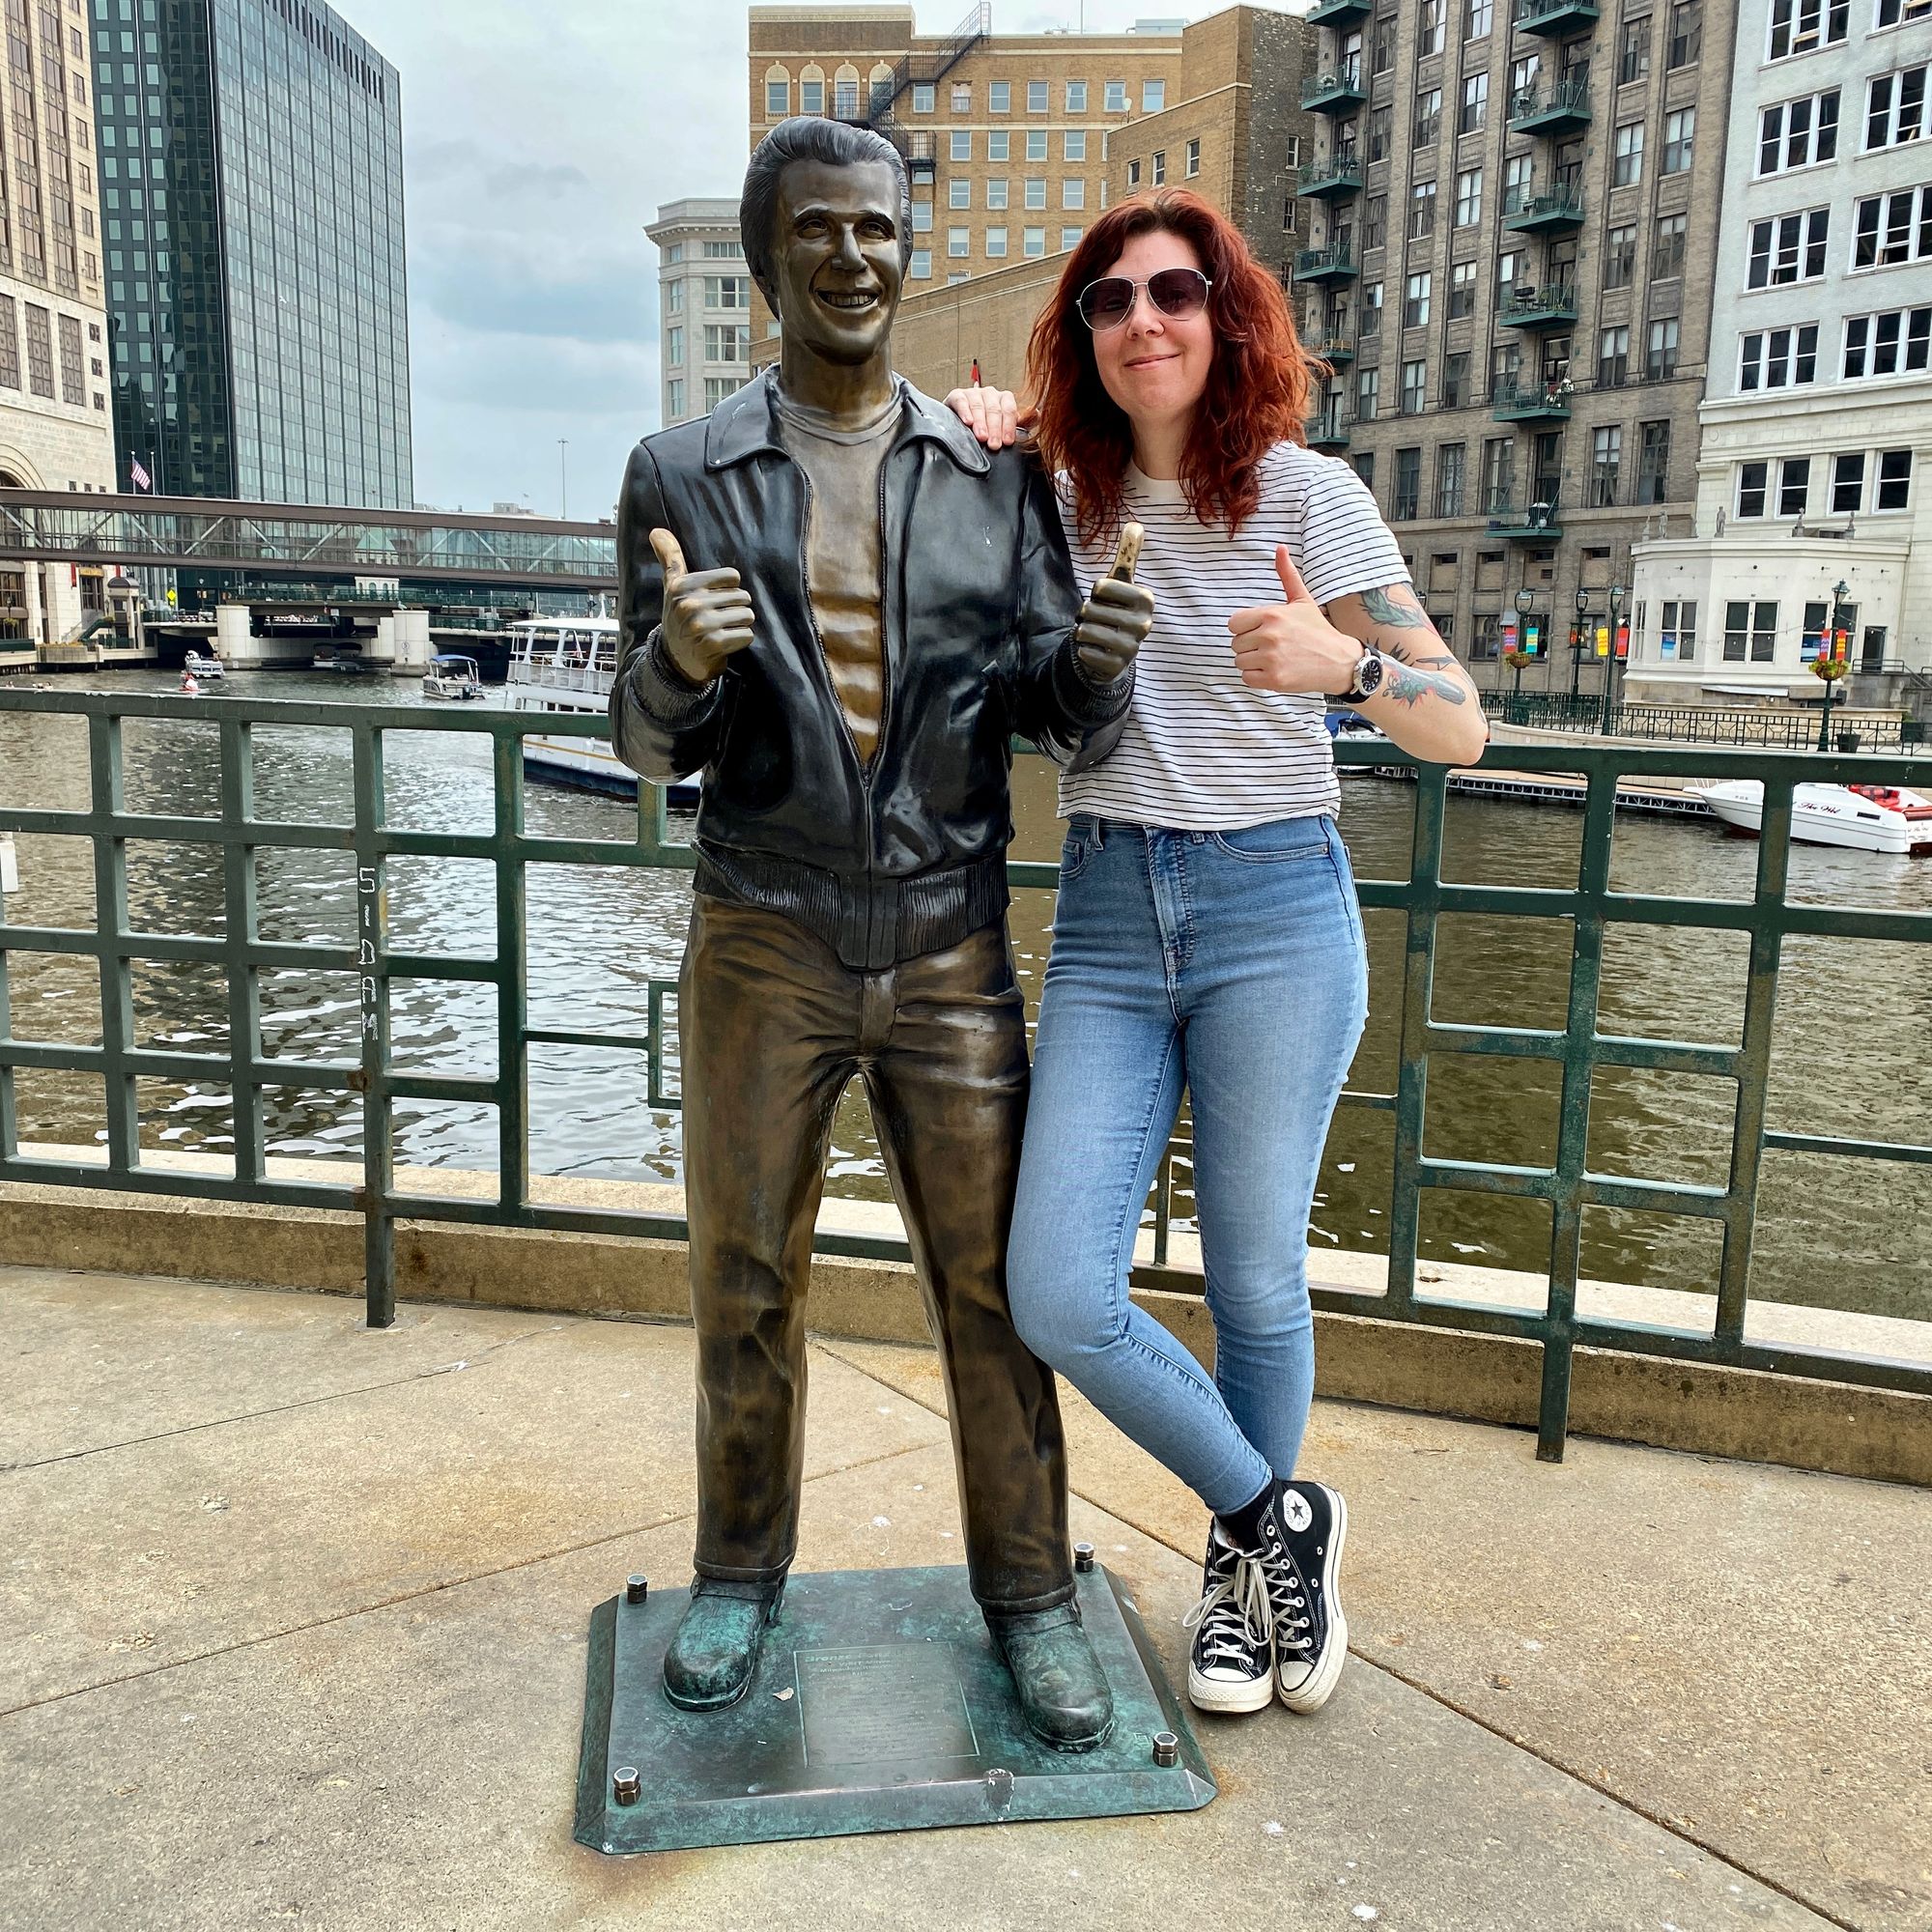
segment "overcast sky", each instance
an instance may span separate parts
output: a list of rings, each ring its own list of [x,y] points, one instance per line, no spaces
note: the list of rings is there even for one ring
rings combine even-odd
[[[656,250],[641,231],[660,204],[692,195],[737,195],[748,152],[745,7],[724,0],[334,0],[340,12],[400,69],[403,82],[416,498],[421,502],[473,510],[510,499],[554,516],[560,506],[559,438],[568,440],[569,510],[579,518],[609,514],[631,442],[659,424]],[[1142,16],[1202,18],[1221,0],[1086,0],[1088,29],[1117,31]],[[995,32],[1019,33],[1079,24],[1079,0],[994,0]],[[967,11],[966,0],[918,0],[922,31],[948,32]]]

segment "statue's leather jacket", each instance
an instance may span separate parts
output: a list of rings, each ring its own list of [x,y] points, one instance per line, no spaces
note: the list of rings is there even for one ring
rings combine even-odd
[[[1125,719],[1133,673],[1098,688],[1079,669],[1071,640],[1080,604],[1050,481],[1030,454],[985,451],[952,412],[901,383],[906,416],[881,467],[884,693],[880,739],[869,766],[862,765],[823,658],[806,584],[808,482],[781,440],[772,371],[725,398],[709,417],[646,438],[632,452],[619,507],[620,658],[610,707],[617,753],[643,777],[664,783],[701,770],[697,891],[783,913],[830,944],[846,967],[871,971],[952,945],[1006,910],[1011,734],[1022,734],[1070,769],[1093,763],[1113,748]],[[676,536],[690,570],[734,566],[754,606],[753,640],[707,687],[694,688],[666,657],[660,626],[664,578],[648,538],[656,526]]]

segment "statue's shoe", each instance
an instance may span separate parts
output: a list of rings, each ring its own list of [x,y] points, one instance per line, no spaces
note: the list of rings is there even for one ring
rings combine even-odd
[[[1111,1691],[1074,1604],[1051,1610],[1011,1615],[987,1614],[988,1629],[1012,1677],[1029,1729],[1043,1742],[1063,1751],[1089,1751],[1102,1744],[1111,1730],[1114,1715]]]
[[[691,1602],[682,1616],[666,1654],[663,1670],[665,1691],[671,1704],[689,1711],[712,1711],[728,1707],[743,1696],[756,1670],[766,1629],[778,1620],[784,1584],[770,1585],[723,1583],[701,1578],[693,1582]]]

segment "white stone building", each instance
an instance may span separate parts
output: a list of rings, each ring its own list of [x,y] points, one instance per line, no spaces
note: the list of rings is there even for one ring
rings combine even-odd
[[[1900,703],[1932,659],[1932,0],[1741,0],[1693,529],[1633,547],[1634,628],[1626,694],[1697,704],[1819,698],[1821,686],[1806,668],[1833,618],[1841,583],[1855,703]]]
[[[693,198],[663,205],[646,233],[660,250],[661,423],[666,427],[702,416],[750,378],[752,284],[739,238],[739,202],[723,198]]]

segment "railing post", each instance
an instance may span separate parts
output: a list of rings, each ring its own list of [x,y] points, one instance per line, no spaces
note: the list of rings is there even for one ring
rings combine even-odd
[[[364,1175],[359,1203],[365,1221],[365,1293],[367,1324],[372,1328],[387,1328],[395,1320],[393,1223],[389,1208],[393,1193],[393,1126],[389,1081],[390,1019],[387,957],[386,861],[382,835],[384,824],[383,744],[380,728],[359,721],[354,726],[354,816],[356,867],[356,937],[361,1045],[360,1088],[363,1109]]]

